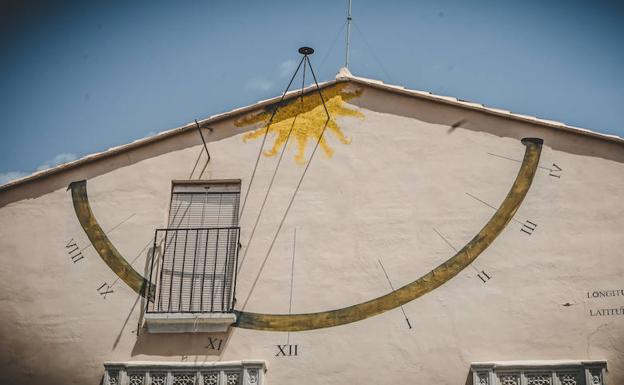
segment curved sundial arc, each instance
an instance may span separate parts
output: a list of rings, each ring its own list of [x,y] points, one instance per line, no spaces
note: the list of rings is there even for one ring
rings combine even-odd
[[[469,266],[483,251],[489,247],[512,219],[529,191],[538,167],[543,141],[537,138],[526,138],[521,141],[526,146],[523,160],[515,180],[503,202],[488,222],[469,242],[454,255],[428,273],[406,285],[385,295],[347,307],[323,312],[296,314],[274,314],[254,313],[235,310],[237,320],[234,326],[247,329],[274,331],[301,331],[331,327],[359,321],[399,307],[432,291],[460,273],[463,269]],[[86,187],[87,181],[76,181],[69,185],[75,211],[81,225],[97,252],[116,275],[137,293],[152,300],[155,286],[134,269],[113,245],[98,223],[90,207]]]
[[[134,269],[128,261],[123,257],[112,243],[97,221],[90,206],[87,191],[87,180],[76,181],[71,183],[68,188],[71,192],[74,209],[81,226],[87,235],[91,243],[101,258],[117,276],[136,292],[145,297],[154,298],[155,286]]]

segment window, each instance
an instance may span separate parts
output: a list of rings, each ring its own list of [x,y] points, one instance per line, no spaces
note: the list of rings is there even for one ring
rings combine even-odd
[[[521,362],[507,362],[473,363],[471,367],[474,385],[604,385],[606,377],[606,361],[525,361]]]
[[[223,181],[197,182],[173,182],[171,203],[169,213],[168,228],[204,228],[237,227],[238,223],[240,192],[240,181],[225,180]]]
[[[220,180],[216,181],[173,181],[167,228],[156,229],[154,241],[154,257],[150,266],[149,278],[156,285],[153,301],[148,302],[147,313],[158,314],[219,314],[232,313],[234,305],[234,298],[240,228],[238,222],[240,194],[240,180]],[[192,317],[193,321],[197,326],[197,317]],[[147,316],[149,330],[151,320]]]
[[[143,362],[105,363],[104,385],[263,385],[266,366],[264,361],[233,361],[235,362],[202,363],[198,364],[192,363],[174,363],[160,362],[147,363]]]

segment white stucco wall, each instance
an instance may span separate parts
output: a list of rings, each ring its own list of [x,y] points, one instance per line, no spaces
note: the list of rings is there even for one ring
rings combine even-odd
[[[486,222],[495,211],[465,194],[469,193],[497,207],[506,195],[521,164],[488,153],[521,160],[525,150],[520,137],[544,137],[545,142],[539,169],[528,196],[514,218],[539,224],[531,237],[520,231],[521,224],[513,222],[473,266],[431,293],[403,306],[413,328],[409,330],[400,308],[360,322],[332,328],[290,334],[236,329],[218,337],[227,340],[219,353],[206,348],[209,334],[157,335],[135,332],[144,302],[119,280],[93,250],[74,213],[70,193],[63,187],[46,192],[56,178],[70,181],[88,178],[89,201],[99,223],[105,231],[127,220],[108,235],[117,248],[142,273],[155,228],[165,226],[172,179],[188,179],[202,147],[191,133],[131,154],[116,168],[97,162],[38,183],[31,199],[19,199],[0,208],[0,287],[1,383],[31,383],[98,384],[106,361],[195,361],[265,359],[268,365],[267,379],[271,384],[418,383],[464,384],[468,379],[470,362],[502,360],[607,359],[610,384],[624,383],[624,315],[590,316],[590,311],[624,306],[624,296],[587,299],[587,292],[623,288],[624,168],[621,145],[498,118],[365,88],[363,97],[350,101],[366,118],[339,118],[339,125],[352,142],[346,146],[327,133],[334,155],[330,158],[317,152],[245,310],[254,312],[281,313],[288,312],[293,232],[297,235],[292,312],[310,312],[339,308],[387,293],[390,289],[377,260],[381,259],[395,287],[411,282],[454,254],[453,250],[432,230],[437,229],[459,250]],[[286,153],[252,243],[248,238],[278,157],[262,157],[241,224],[242,257],[248,250],[237,286],[238,309],[245,302],[303,167],[293,161],[293,146]],[[225,121],[208,138],[212,158],[202,179],[241,178],[245,192],[261,140],[243,143],[241,131]],[[73,264],[64,247],[73,238],[84,249],[85,259]],[[275,357],[277,344],[287,343],[298,344],[298,357]],[[96,288],[115,282],[112,293],[104,300]],[[468,115],[466,126],[449,131],[450,123]],[[559,179],[548,175],[553,162],[563,169]],[[482,269],[493,278],[484,285],[476,275]]]

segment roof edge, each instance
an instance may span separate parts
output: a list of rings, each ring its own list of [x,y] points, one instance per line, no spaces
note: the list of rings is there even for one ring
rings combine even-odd
[[[624,145],[624,138],[615,135],[605,134],[582,128],[568,125],[557,121],[542,119],[532,116],[514,113],[508,110],[495,108],[453,97],[439,95],[424,91],[409,89],[402,86],[387,84],[382,81],[353,75],[348,69],[343,67],[339,71],[334,80],[319,83],[319,88],[325,88],[335,84],[349,81],[371,87],[410,96],[429,100],[515,120],[539,125]],[[73,169],[88,163],[114,156],[128,150],[139,148],[197,128],[194,122],[175,128],[163,131],[154,135],[139,139],[129,143],[113,147],[103,151],[87,155],[75,160],[10,181],[4,185],[0,185],[0,193],[26,183],[46,177],[61,172]],[[261,100],[253,104],[216,114],[197,121],[202,129],[210,124],[215,123],[256,110],[279,101],[282,96],[280,95],[267,99]],[[290,99],[300,94],[301,90],[293,90],[285,94],[285,99]],[[304,95],[314,91],[315,84],[304,88]]]
[[[616,135],[606,134],[583,128],[568,125],[564,123],[552,120],[538,118],[533,116],[515,113],[508,110],[485,106],[485,105],[453,97],[434,94],[426,91],[415,90],[406,88],[402,86],[387,84],[379,80],[356,76],[352,75],[349,70],[342,67],[336,76],[336,80],[341,81],[351,81],[369,86],[374,88],[381,89],[430,100],[442,103],[461,107],[515,120],[536,124],[551,128],[557,129],[621,144],[624,144],[624,138]]]
[[[114,156],[129,150],[139,148],[196,129],[195,121],[184,125],[133,141],[129,143],[113,147],[103,151],[86,155],[78,159],[55,166],[51,168],[35,172],[26,176],[12,180],[5,184],[0,186],[0,193],[26,183],[36,180],[64,171],[70,170],[92,162]],[[197,121],[202,128],[206,128],[208,124],[213,124],[234,117],[265,107],[279,101],[283,97],[281,95],[267,99],[261,100],[253,104],[233,109],[225,112],[219,113]],[[346,80],[339,79],[318,83],[321,89],[328,87],[334,84],[346,81]],[[289,91],[285,96],[283,100],[288,100],[301,95],[301,89]],[[313,92],[316,88],[314,84],[304,88],[303,93],[306,94]]]

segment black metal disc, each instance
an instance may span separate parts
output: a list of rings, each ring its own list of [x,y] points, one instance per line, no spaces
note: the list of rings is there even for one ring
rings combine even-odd
[[[298,49],[298,51],[299,53],[305,55],[310,55],[314,53],[314,49],[310,47],[302,47]]]

